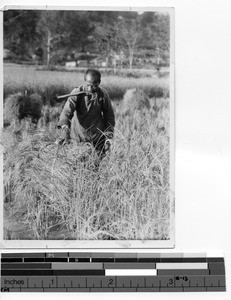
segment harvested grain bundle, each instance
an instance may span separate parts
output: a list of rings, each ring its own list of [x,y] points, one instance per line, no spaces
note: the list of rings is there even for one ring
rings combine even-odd
[[[43,104],[41,96],[35,93],[31,95],[24,94],[20,92],[19,93],[10,95],[5,101],[4,110],[4,122],[7,123],[11,123],[12,119],[16,119],[20,121],[23,119],[28,117],[31,118],[32,122],[36,123],[39,119],[41,117],[42,111],[42,106]]]
[[[139,111],[141,112],[146,109],[150,110],[150,105],[149,98],[142,89],[133,88],[135,89],[131,89],[127,90],[124,96],[123,101],[123,113],[126,114],[134,113],[135,111]]]
[[[159,110],[164,110],[169,109],[169,98],[154,98],[149,102],[151,102],[153,110],[157,112],[161,111]]]

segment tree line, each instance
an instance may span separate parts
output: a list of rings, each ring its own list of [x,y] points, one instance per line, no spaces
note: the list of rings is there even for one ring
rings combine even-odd
[[[135,62],[143,62],[147,61],[159,64],[169,64],[170,36],[170,17],[168,13],[148,12],[143,13],[123,11],[81,11],[59,10],[55,11],[47,10],[8,10],[4,12],[4,48],[11,52],[11,55],[20,60],[28,60],[34,57],[47,65],[60,63],[69,60],[75,60],[79,58],[93,59],[102,56],[108,64],[116,64],[126,62],[131,68]]]

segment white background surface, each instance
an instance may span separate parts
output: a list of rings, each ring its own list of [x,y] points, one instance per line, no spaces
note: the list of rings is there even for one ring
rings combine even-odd
[[[51,294],[47,295],[29,294],[0,294],[1,299],[41,299],[55,299],[63,297],[67,299],[121,299],[217,299],[231,299],[231,161],[231,36],[231,4],[229,0],[219,0],[151,1],[125,1],[115,0],[108,2],[104,1],[82,0],[77,2],[71,1],[42,1],[32,2],[38,5],[56,5],[107,6],[136,6],[143,7],[168,6],[175,7],[175,39],[176,123],[176,223],[176,252],[204,252],[217,251],[225,253],[227,289],[227,293],[181,293],[129,294]],[[1,7],[6,4],[24,4],[31,5],[31,1],[1,1]]]

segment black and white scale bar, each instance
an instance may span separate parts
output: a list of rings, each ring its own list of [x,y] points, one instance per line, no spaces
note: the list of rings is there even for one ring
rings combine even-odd
[[[6,276],[1,278],[1,288],[2,292],[21,290],[30,289],[30,291],[38,289],[44,289],[58,292],[54,289],[66,288],[70,289],[73,288],[77,291],[81,291],[81,289],[103,288],[106,289],[110,288],[113,293],[120,289],[125,292],[130,291],[151,291],[151,289],[156,289],[155,292],[162,291],[169,292],[174,291],[225,291],[225,276],[200,276],[196,275],[182,276],[171,276],[167,275],[165,276],[99,276],[95,277],[81,276],[45,276],[29,277],[23,276],[19,277],[15,276],[14,277]]]
[[[1,253],[1,292],[8,292],[99,292],[183,292],[206,291],[225,291],[225,265],[223,257],[209,256],[205,254],[163,253],[117,253],[63,252],[41,253],[8,253]]]

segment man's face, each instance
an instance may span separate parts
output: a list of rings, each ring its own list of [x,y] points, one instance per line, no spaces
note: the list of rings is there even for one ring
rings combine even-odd
[[[86,77],[86,84],[88,92],[92,93],[97,92],[98,88],[98,87],[100,83],[97,78],[96,78],[90,74],[87,74]]]

